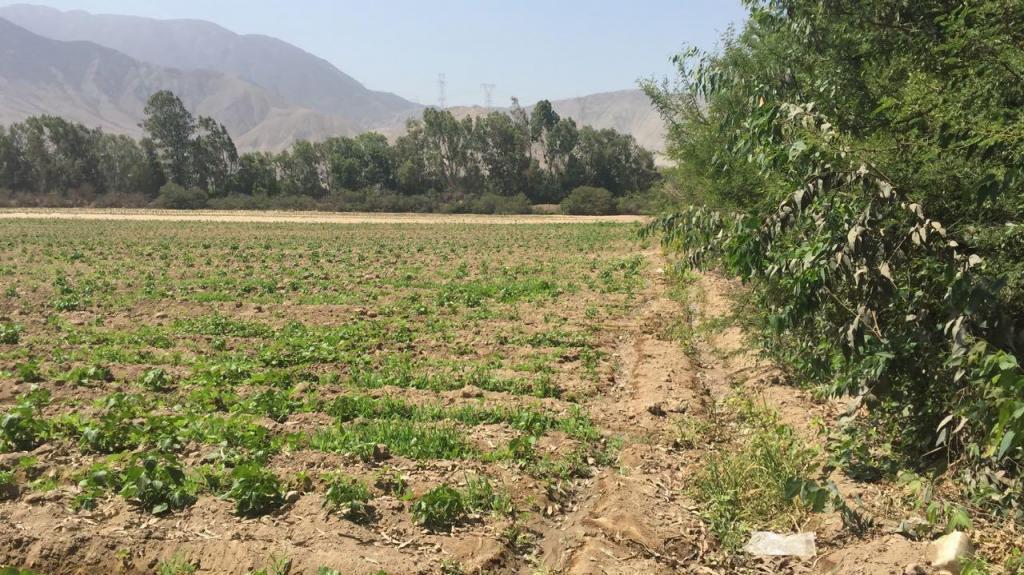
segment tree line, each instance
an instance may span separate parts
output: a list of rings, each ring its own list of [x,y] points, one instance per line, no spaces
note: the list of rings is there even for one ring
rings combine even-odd
[[[853,477],[880,479],[908,467],[924,471],[954,470],[964,495],[979,503],[1016,506],[1024,489],[1024,371],[1019,363],[1024,349],[1024,113],[1024,6],[1019,0],[905,2],[817,0],[747,0],[750,17],[741,32],[725,37],[720,53],[687,52],[677,57],[678,82],[650,83],[645,88],[669,123],[669,154],[677,163],[672,186],[686,192],[686,204],[650,227],[694,266],[723,268],[750,283],[753,302],[749,319],[760,328],[766,346],[796,381],[828,395],[852,397],[858,407],[830,437],[835,463]]]
[[[409,120],[406,133],[391,144],[385,136],[371,132],[352,137],[333,137],[320,142],[298,141],[281,153],[255,152],[240,154],[224,126],[211,118],[193,115],[175,94],[165,90],[152,95],[145,108],[142,140],[107,133],[53,116],[37,116],[0,130],[0,202],[12,205],[259,209],[263,208],[391,211],[528,212],[533,204],[566,204],[568,210],[612,212],[630,207],[659,180],[652,153],[639,146],[632,137],[609,129],[597,130],[560,117],[546,100],[527,111],[515,104],[508,113],[495,111],[482,116],[459,119],[446,110],[427,108],[421,118]]]

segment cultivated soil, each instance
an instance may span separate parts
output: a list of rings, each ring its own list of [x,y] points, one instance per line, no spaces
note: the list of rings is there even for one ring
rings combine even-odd
[[[875,522],[865,533],[850,534],[836,512],[806,514],[788,529],[817,533],[817,557],[758,559],[720,548],[691,489],[709,456],[731,449],[738,439],[720,415],[727,399],[739,392],[771,411],[810,444],[822,445],[821,427],[837,420],[844,405],[821,402],[787,385],[784,374],[760,356],[736,319],[742,287],[711,274],[693,277],[684,298],[661,250],[636,240],[636,226],[619,219],[587,224],[561,216],[519,217],[128,212],[15,212],[0,213],[0,271],[0,320],[20,326],[20,342],[0,346],[0,406],[6,411],[33,388],[49,390],[51,399],[37,410],[50,429],[24,450],[8,445],[0,464],[15,477],[0,506],[0,562],[44,573],[315,573],[323,567],[342,573],[822,573],[898,574],[924,560],[925,542],[897,534],[896,524],[915,513],[895,484],[858,484],[837,473],[830,479]],[[156,515],[116,488],[102,489],[81,505],[90,469],[121,470],[137,455],[169,450],[189,476],[195,503]],[[515,510],[475,508],[443,527],[422,525],[412,511],[418,499],[441,484],[463,489],[476,477],[486,477]],[[279,477],[283,503],[256,516],[240,517],[229,494],[233,467],[252,460]],[[357,521],[325,506],[325,475],[338,471],[369,485],[371,516]],[[411,424],[413,434],[452,431],[426,448],[386,434],[368,435],[370,453],[345,443],[312,440],[319,433]],[[87,431],[111,416],[114,396],[132,407],[112,435],[132,438],[112,447],[97,446]],[[433,408],[434,413],[364,411],[349,419],[337,414],[339,397]],[[678,426],[684,418],[707,424],[706,444],[680,445]],[[531,427],[519,416],[469,419],[459,409],[545,416],[551,425]],[[167,389],[145,389],[140,377],[154,367],[164,369],[173,382]],[[282,413],[256,401],[272,391],[293,400]],[[158,423],[181,427],[171,448],[157,441]],[[998,545],[998,527],[978,525],[981,547]],[[107,366],[111,374],[92,380],[76,367]],[[28,382],[19,367],[35,362],[39,381]],[[546,223],[514,229],[481,223]],[[408,487],[395,491],[385,477],[401,477]],[[234,395],[211,402],[208,395],[225,388]],[[701,334],[682,341],[680,331]],[[222,431],[235,424],[239,436]]]

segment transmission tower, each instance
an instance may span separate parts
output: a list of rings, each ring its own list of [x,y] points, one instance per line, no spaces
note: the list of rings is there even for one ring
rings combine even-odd
[[[443,110],[447,108],[447,99],[446,88],[447,84],[446,77],[444,73],[440,73],[438,76],[439,98],[439,107]]]
[[[495,88],[495,84],[485,83],[480,85],[484,91],[485,99],[485,108],[492,108],[493,104],[493,92]]]

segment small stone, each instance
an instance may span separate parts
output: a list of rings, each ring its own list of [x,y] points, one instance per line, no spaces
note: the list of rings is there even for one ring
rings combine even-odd
[[[965,532],[955,531],[930,543],[927,550],[927,557],[930,565],[938,569],[944,569],[956,574],[960,572],[960,560],[973,552],[973,547],[969,538]]]
[[[168,317],[167,313],[163,312],[159,312],[153,316],[157,319],[165,319]]]
[[[389,447],[385,444],[375,444],[372,455],[373,460],[377,461],[381,461],[385,460],[390,459],[390,452]]]
[[[483,391],[479,388],[472,385],[468,385],[463,387],[461,391],[461,396],[464,398],[479,398],[483,396]]]
[[[657,417],[665,417],[666,413],[662,403],[659,402],[648,406],[647,411],[651,414]]]
[[[299,491],[293,491],[288,491],[285,495],[284,499],[287,504],[293,504],[298,501],[301,495]]]
[[[368,318],[374,318],[378,317],[378,313],[375,311],[370,310],[370,311],[367,312],[366,315]]]
[[[904,568],[903,575],[928,575],[928,569],[924,565],[917,563],[913,563],[908,565]]]

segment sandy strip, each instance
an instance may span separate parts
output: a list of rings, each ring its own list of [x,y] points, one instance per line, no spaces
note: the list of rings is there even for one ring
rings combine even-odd
[[[17,208],[13,209],[0,209],[0,219],[37,219],[207,222],[270,223],[351,224],[377,223],[382,224],[540,224],[612,222],[623,223],[645,222],[648,218],[644,216],[578,216],[556,215],[508,215],[377,213],[283,212],[279,211],[229,211],[197,210],[193,211],[138,209],[44,209]]]

